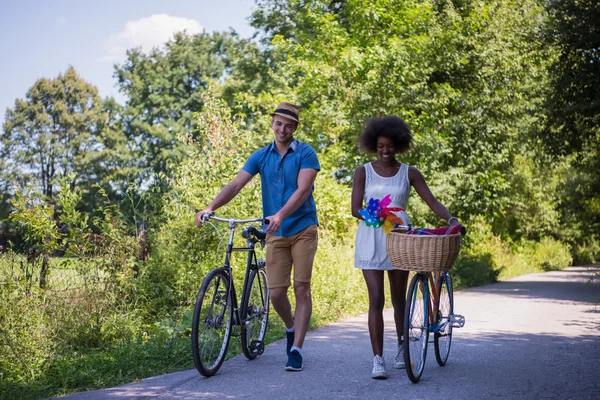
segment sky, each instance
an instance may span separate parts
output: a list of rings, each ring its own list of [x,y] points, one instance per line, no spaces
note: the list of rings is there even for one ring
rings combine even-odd
[[[16,98],[24,99],[26,93],[39,78],[54,79],[72,65],[83,79],[97,87],[101,98],[112,96],[122,104],[124,99],[115,86],[116,81],[113,77],[114,65],[124,62],[126,49],[141,46],[146,52],[153,47],[159,47],[173,36],[174,32],[184,30],[191,34],[203,32],[226,31],[232,28],[242,37],[249,38],[255,30],[249,24],[248,18],[255,6],[252,0],[89,0],[0,0],[0,125],[4,124],[6,108],[13,108]]]

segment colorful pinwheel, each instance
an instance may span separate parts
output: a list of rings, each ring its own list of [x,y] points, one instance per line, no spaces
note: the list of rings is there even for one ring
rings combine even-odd
[[[359,210],[359,213],[365,221],[366,226],[377,228],[383,226],[386,234],[389,233],[392,228],[394,223],[403,224],[403,220],[393,212],[404,211],[401,207],[388,207],[391,202],[391,195],[387,194],[382,200],[370,198],[370,199],[366,208]]]

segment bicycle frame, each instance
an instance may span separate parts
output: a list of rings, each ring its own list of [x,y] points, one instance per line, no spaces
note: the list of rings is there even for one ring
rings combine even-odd
[[[224,263],[222,268],[226,270],[231,279],[229,279],[229,289],[231,290],[233,311],[234,317],[232,323],[235,326],[241,326],[243,322],[241,316],[240,303],[241,305],[248,294],[247,284],[251,271],[262,266],[261,261],[264,265],[264,261],[256,259],[255,244],[259,242],[264,248],[264,240],[259,240],[247,238],[246,243],[246,247],[234,247],[233,242],[238,225],[254,222],[261,222],[261,227],[264,227],[264,220],[260,218],[256,219],[239,220],[219,218],[211,215],[209,218],[223,222],[228,222],[228,229],[230,230],[225,257]],[[231,256],[233,252],[247,252],[246,263],[246,267],[243,284],[241,303],[237,301],[237,294],[234,283],[233,275],[233,271],[231,263]]]
[[[429,282],[429,295],[428,308],[429,330],[430,332],[437,333],[441,330],[443,330],[447,324],[447,322],[443,322],[442,324],[438,324],[437,319],[437,314],[439,311],[439,305],[438,290],[439,286],[443,283],[443,278],[446,272],[436,272],[434,273],[430,272],[427,273]]]
[[[416,272],[422,275],[428,280],[427,291],[429,292],[425,294],[423,290],[420,290],[427,299],[428,311],[428,331],[434,333],[438,333],[443,330],[449,324],[455,327],[460,327],[464,326],[464,317],[461,315],[457,315],[453,314],[449,316],[449,320],[441,323],[437,322],[437,314],[439,311],[439,307],[438,288],[443,282],[445,275],[449,276],[449,272]]]

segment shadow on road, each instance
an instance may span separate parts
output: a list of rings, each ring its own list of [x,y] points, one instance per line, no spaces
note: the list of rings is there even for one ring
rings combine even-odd
[[[600,279],[591,280],[593,271],[591,267],[573,267],[565,271],[555,272],[548,274],[533,274],[522,277],[489,285],[471,288],[461,291],[465,293],[478,293],[495,294],[503,296],[533,298],[584,303],[590,302],[593,305],[589,312],[600,312]]]

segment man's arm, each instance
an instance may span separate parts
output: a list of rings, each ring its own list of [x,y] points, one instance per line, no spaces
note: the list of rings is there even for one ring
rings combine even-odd
[[[269,224],[267,229],[267,233],[272,234],[279,230],[281,226],[281,222],[299,208],[310,195],[318,170],[310,168],[300,169],[297,182],[299,186],[283,207],[275,215],[267,217],[269,220]]]
[[[207,208],[201,211],[196,214],[196,224],[199,228],[202,224],[202,215],[208,212],[213,212],[225,205],[235,197],[239,192],[254,176],[243,170],[241,170],[235,178],[223,188]]]

